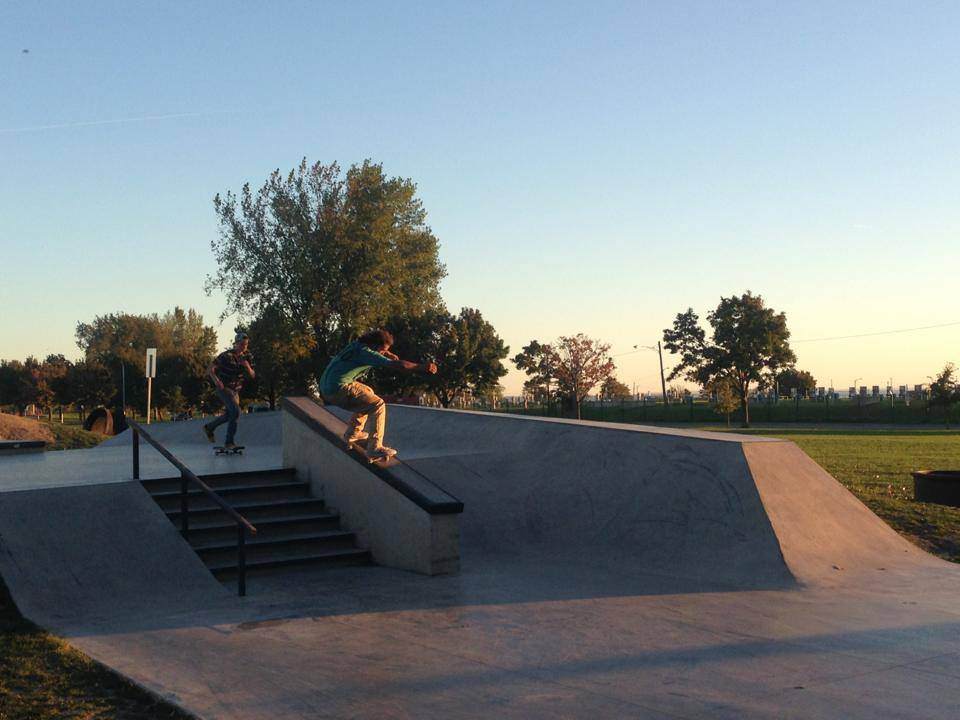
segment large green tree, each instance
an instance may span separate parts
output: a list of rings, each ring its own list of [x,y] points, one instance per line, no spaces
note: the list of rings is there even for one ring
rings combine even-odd
[[[581,405],[586,396],[599,384],[603,383],[615,371],[615,366],[608,354],[611,345],[590,338],[582,333],[572,336],[561,336],[555,345],[557,363],[553,371],[558,382],[558,392],[575,407],[577,420],[581,418]]]
[[[416,316],[440,307],[439,283],[446,273],[438,258],[438,242],[426,222],[426,213],[411,180],[385,176],[382,166],[368,160],[342,173],[338,165],[309,164],[306,159],[286,175],[276,169],[258,191],[245,184],[238,195],[230,192],[214,197],[214,208],[220,223],[220,237],[211,243],[219,271],[207,279],[207,292],[220,288],[229,301],[225,314],[236,312],[248,318],[264,317],[267,312],[278,313],[292,327],[309,329],[312,371],[318,377],[330,356],[351,339],[398,316]]]
[[[514,365],[529,377],[524,384],[524,392],[536,401],[549,402],[556,389],[555,383],[551,385],[555,377],[556,367],[558,360],[556,353],[552,345],[533,340],[528,345],[524,346],[520,352],[511,359]]]
[[[64,386],[61,391],[71,404],[81,405],[85,410],[91,410],[96,407],[105,405],[116,395],[116,389],[110,372],[107,367],[95,361],[80,360],[70,366],[64,378],[60,381]]]
[[[631,398],[632,394],[630,388],[624,383],[619,380],[615,376],[611,375],[602,382],[600,390],[600,397],[609,400],[623,400]]]
[[[540,393],[548,400],[553,392],[569,407],[575,410],[576,416],[580,420],[582,402],[595,387],[608,379],[616,368],[608,353],[610,346],[580,333],[573,336],[561,336],[554,344],[542,344],[534,339],[513,358],[514,365],[530,377],[523,386],[536,397]],[[551,383],[556,380],[555,390],[551,390]]]
[[[798,395],[802,397],[809,397],[814,391],[816,387],[816,379],[810,372],[801,370],[794,367],[788,367],[771,376],[771,385],[775,386],[778,395]]]
[[[258,317],[243,328],[250,336],[250,351],[254,357],[256,377],[245,386],[245,394],[266,399],[273,410],[279,397],[285,394],[308,394],[312,377],[310,362],[314,341],[309,327],[297,326],[273,306],[263,309]]]
[[[0,360],[0,405],[14,406],[18,414],[22,415],[29,404],[36,402],[38,396],[35,373],[39,367],[39,363],[32,357],[25,362],[14,360]]]
[[[157,348],[157,377],[153,385],[156,403],[162,403],[165,398],[182,397],[188,405],[198,405],[205,391],[205,372],[216,351],[216,334],[212,327],[206,326],[201,315],[191,309],[186,311],[178,307],[162,316],[156,314],[142,315],[119,313],[99,316],[89,323],[78,323],[76,332],[77,344],[84,352],[87,361],[109,369],[119,396],[122,378],[126,379],[125,393],[128,404],[146,409],[145,349]]]
[[[766,307],[761,296],[748,293],[722,299],[716,309],[708,313],[707,320],[712,329],[712,337],[708,339],[692,308],[676,316],[672,328],[663,330],[664,347],[672,353],[680,355],[680,362],[672,370],[668,379],[680,377],[704,387],[724,378],[734,386],[743,411],[743,426],[749,426],[748,396],[751,384],[761,382],[765,374],[792,366],[796,358],[788,343],[790,334],[787,328],[785,315]]]

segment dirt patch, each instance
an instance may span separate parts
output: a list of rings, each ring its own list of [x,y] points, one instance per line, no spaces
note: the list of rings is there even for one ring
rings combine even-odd
[[[53,432],[44,424],[34,419],[21,417],[15,415],[0,413],[0,440],[42,440],[51,445],[55,440]]]

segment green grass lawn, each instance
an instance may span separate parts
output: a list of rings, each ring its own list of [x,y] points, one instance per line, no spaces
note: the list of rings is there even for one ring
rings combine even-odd
[[[72,648],[68,644],[24,619],[13,603],[4,584],[0,578],[0,720],[59,720],[69,718],[89,720],[125,719],[134,720],[172,719],[185,720],[191,717],[160,701]],[[76,424],[55,422],[45,423],[55,435],[55,442],[47,447],[51,450],[74,449],[92,447],[104,440],[105,436],[85,431]]]
[[[56,421],[50,423],[42,421],[52,431],[55,437],[55,443],[46,449],[51,450],[81,449],[93,447],[108,438],[106,436],[84,430],[78,425],[61,424]]]
[[[63,641],[23,619],[12,602],[5,586],[0,581],[0,720],[53,720],[74,719],[93,720],[145,720],[164,719],[187,720],[192,717],[159,700],[72,648]]]
[[[960,470],[960,432],[940,430],[847,430],[823,427],[809,430],[795,429],[731,429],[736,432],[783,438],[794,442],[873,511],[896,530],[927,551],[954,562],[960,562],[960,508],[913,501],[913,480],[910,473],[915,470],[946,469]]]

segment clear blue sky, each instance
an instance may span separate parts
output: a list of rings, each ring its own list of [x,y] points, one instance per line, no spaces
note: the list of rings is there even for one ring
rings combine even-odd
[[[176,306],[197,308],[226,340],[234,321],[217,324],[224,298],[203,294],[204,277],[213,272],[214,193],[262,183],[272,169],[290,170],[301,158],[348,165],[371,157],[389,173],[416,181],[449,274],[441,289],[449,308],[478,307],[516,353],[526,342],[582,332],[611,344],[623,382],[650,390],[659,385],[656,355],[632,346],[654,344],[676,314],[691,306],[703,316],[723,297],[751,290],[787,316],[800,363],[824,385],[920,383],[950,360],[960,364],[960,203],[959,3],[951,2],[581,2],[387,3],[4,2],[0,18],[0,358],[77,354],[75,324],[109,312],[162,313]],[[844,340],[816,339],[951,323],[948,327]],[[513,372],[504,384],[517,392],[522,378]]]

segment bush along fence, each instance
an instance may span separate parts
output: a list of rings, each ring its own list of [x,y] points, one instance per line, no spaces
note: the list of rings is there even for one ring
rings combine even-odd
[[[946,408],[915,400],[908,404],[899,400],[860,401],[856,400],[825,400],[798,398],[782,398],[750,401],[750,423],[848,423],[926,425],[934,427],[960,427],[960,406]],[[660,401],[626,399],[622,400],[592,400],[581,405],[582,420],[635,423],[692,423],[709,424],[726,422],[726,416],[716,412],[708,402],[687,397],[665,405]],[[520,404],[500,405],[496,410],[518,414],[548,417],[575,418],[575,411],[559,403],[529,405],[525,408]],[[730,415],[730,425],[741,425],[744,413],[738,409]],[[476,409],[492,409],[477,405]]]

